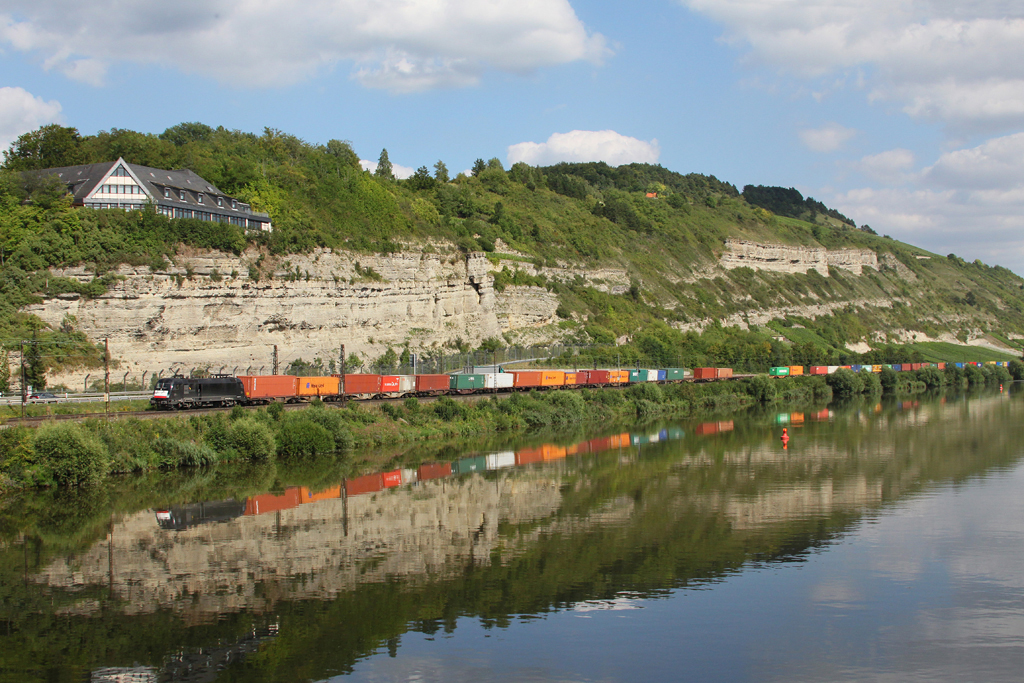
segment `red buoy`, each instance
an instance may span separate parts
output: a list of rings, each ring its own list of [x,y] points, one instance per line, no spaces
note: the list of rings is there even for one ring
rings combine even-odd
[[[787,449],[790,437],[789,437],[787,428],[784,428],[782,433],[781,440],[784,449]]]

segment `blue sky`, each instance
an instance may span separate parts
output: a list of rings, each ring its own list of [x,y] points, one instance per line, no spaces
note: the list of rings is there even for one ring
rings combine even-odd
[[[44,123],[56,121],[87,134],[116,127],[156,133],[185,120],[256,132],[271,126],[313,142],[345,138],[370,162],[386,147],[393,162],[409,169],[443,160],[453,172],[468,168],[477,157],[545,164],[560,160],[653,161],[677,171],[712,174],[735,184],[791,185],[879,231],[944,254],[950,252],[1024,272],[1024,5],[1006,0],[928,0],[652,0],[635,3],[581,0],[313,0],[300,4],[279,0],[187,0],[168,6],[124,0],[109,0],[102,9],[61,0],[8,0],[0,11],[0,145]]]

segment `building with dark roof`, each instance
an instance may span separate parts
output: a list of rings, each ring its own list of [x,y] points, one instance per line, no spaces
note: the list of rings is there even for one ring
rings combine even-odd
[[[190,170],[163,170],[127,163],[120,157],[117,161],[75,166],[45,169],[35,173],[56,176],[66,184],[76,206],[99,209],[139,210],[151,203],[158,212],[172,218],[186,218],[229,223],[249,230],[272,231],[272,224],[268,214],[252,210],[250,205],[226,195],[210,183]]]

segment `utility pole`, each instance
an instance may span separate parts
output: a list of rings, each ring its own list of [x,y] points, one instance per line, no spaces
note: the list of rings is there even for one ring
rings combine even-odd
[[[341,343],[340,350],[340,368],[341,380],[340,385],[342,396],[342,405],[343,407],[347,406],[347,400],[345,383],[346,367],[346,360],[345,345]]]
[[[104,347],[104,367],[105,371],[104,378],[104,391],[105,411],[109,419],[110,402],[109,391],[109,379],[110,375],[109,370],[109,361],[110,357],[109,350],[109,338],[105,338]]]
[[[24,340],[20,344],[20,368],[21,388],[22,418],[25,418],[27,397],[26,374],[25,361]]]
[[[273,375],[278,375],[279,369],[279,363],[278,346],[273,344]]]

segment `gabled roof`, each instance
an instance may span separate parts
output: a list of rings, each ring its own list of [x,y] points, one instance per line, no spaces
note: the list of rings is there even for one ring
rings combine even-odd
[[[74,203],[80,203],[95,189],[114,167],[117,162],[104,162],[93,164],[52,168],[30,173],[42,175],[55,175],[68,185]]]

